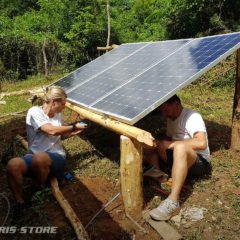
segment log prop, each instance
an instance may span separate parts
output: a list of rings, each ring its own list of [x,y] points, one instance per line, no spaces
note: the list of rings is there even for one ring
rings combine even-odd
[[[89,239],[88,235],[79,219],[72,208],[68,202],[64,197],[61,191],[60,191],[57,179],[53,177],[50,182],[51,182],[51,189],[54,196],[63,210],[66,216],[72,225],[75,231],[78,240],[87,240]],[[17,134],[16,138],[23,146],[26,149],[28,149],[28,143],[22,136],[18,135]]]
[[[81,115],[81,117],[86,118],[92,121],[117,133],[137,140],[138,142],[143,144],[149,147],[151,147],[155,146],[155,140],[151,134],[151,133],[133,126],[131,126],[122,122],[115,120],[112,119],[106,116],[102,116],[96,113],[91,112],[85,109],[79,107],[68,102],[67,102],[65,106]]]
[[[88,235],[76,214],[75,213],[68,202],[64,197],[59,188],[57,179],[56,178],[52,178],[51,181],[51,189],[53,194],[64,211],[65,215],[71,223],[75,231],[78,240],[85,240],[89,239]]]
[[[122,122],[115,120],[112,119],[107,116],[103,116],[83,108],[77,106],[67,101],[66,106],[68,108],[73,111],[77,112],[83,118],[85,118],[98,124],[108,129],[117,133],[137,140],[138,142],[143,144],[144,146],[152,148],[156,145],[154,137],[150,133],[146,131],[133,126],[131,126]],[[36,95],[41,97],[44,93],[37,93]]]

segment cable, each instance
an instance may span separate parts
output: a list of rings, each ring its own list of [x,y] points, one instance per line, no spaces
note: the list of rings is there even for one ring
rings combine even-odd
[[[7,207],[8,211],[7,209],[7,214],[2,224],[3,227],[5,225],[10,213],[10,203],[8,198],[6,194],[6,192],[2,192],[1,194],[0,192],[0,197],[4,199],[7,203],[8,209]]]
[[[100,213],[112,202],[120,195],[120,192],[118,193],[110,200],[105,204],[103,206],[91,219],[85,227],[86,230],[89,226]]]

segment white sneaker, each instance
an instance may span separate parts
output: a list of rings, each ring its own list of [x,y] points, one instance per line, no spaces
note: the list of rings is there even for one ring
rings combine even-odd
[[[154,220],[163,221],[168,220],[173,216],[177,214],[179,212],[180,208],[179,202],[176,202],[168,198],[162,202],[161,203],[157,208],[153,209],[150,211],[150,215]]]

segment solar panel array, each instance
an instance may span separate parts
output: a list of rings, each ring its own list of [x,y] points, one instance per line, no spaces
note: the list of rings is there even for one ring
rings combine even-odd
[[[143,43],[124,44],[76,70],[65,77],[53,84],[62,87],[67,91],[69,101],[99,113],[104,114],[132,125],[145,116],[185,86],[195,80],[219,62],[240,48],[240,33],[233,33],[200,38],[181,40],[173,40],[157,42]]]

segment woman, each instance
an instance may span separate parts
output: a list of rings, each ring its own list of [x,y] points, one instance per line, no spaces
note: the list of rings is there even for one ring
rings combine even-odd
[[[53,176],[58,177],[62,176],[66,162],[66,155],[62,145],[61,139],[76,135],[82,132],[88,125],[78,123],[67,126],[62,126],[61,113],[65,106],[67,96],[63,89],[54,85],[48,89],[43,98],[42,105],[40,106],[34,106],[30,108],[27,114],[26,121],[27,136],[29,145],[29,153],[22,157],[17,157],[10,160],[7,166],[7,173],[8,183],[11,190],[17,203],[14,210],[19,211],[24,208],[24,200],[22,196],[23,188],[23,176],[32,177],[36,185],[39,186],[43,185],[47,180],[49,176]]]

